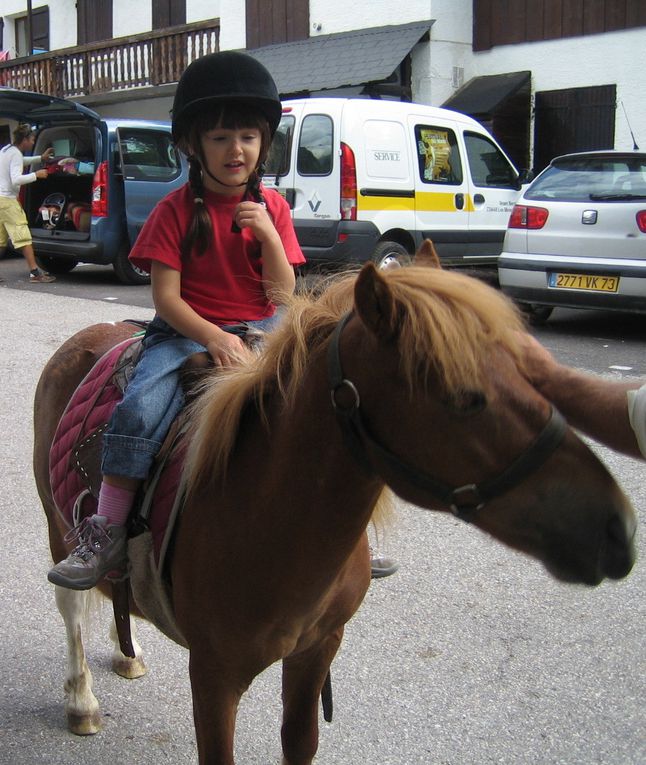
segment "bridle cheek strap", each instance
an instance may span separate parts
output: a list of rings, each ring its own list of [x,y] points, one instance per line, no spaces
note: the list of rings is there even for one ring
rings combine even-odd
[[[486,503],[515,487],[542,465],[561,443],[567,430],[567,423],[557,409],[552,406],[549,420],[532,444],[498,475],[480,482],[454,487],[404,461],[376,440],[365,423],[360,407],[360,395],[354,383],[344,377],[340,359],[339,344],[340,334],[351,317],[350,312],[337,324],[328,349],[328,371],[332,404],[346,444],[354,459],[369,476],[378,475],[374,463],[376,461],[386,466],[389,472],[415,488],[428,492],[451,510],[460,519],[470,522],[472,513],[483,508]],[[338,394],[344,390],[349,391],[349,404],[341,405]]]

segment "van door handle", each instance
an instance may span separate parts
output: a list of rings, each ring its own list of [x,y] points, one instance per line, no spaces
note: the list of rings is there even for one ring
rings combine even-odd
[[[454,199],[456,208],[461,211],[464,207],[464,194],[462,193],[456,193]]]
[[[474,196],[474,204],[479,205],[483,204],[485,202],[485,198],[482,194],[478,193],[477,192]]]

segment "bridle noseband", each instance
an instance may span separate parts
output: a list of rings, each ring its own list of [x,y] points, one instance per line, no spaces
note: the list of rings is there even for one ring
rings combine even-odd
[[[453,487],[405,462],[377,441],[370,432],[362,416],[359,393],[354,383],[344,377],[339,352],[340,335],[353,314],[349,313],[341,319],[334,330],[328,350],[328,372],[332,404],[346,443],[351,454],[368,475],[375,475],[376,471],[370,459],[367,447],[396,475],[413,486],[428,492],[450,508],[451,512],[464,521],[471,521],[471,513],[482,508],[488,502],[514,487],[542,465],[552,452],[561,444],[568,425],[562,415],[553,406],[548,422],[531,445],[498,475],[480,482]],[[343,389],[348,390],[353,400],[349,406],[340,406],[337,394]]]

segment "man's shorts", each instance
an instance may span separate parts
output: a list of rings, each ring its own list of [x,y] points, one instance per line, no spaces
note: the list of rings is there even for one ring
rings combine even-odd
[[[0,248],[6,247],[10,238],[14,248],[19,249],[32,243],[32,238],[24,211],[17,199],[0,196]]]

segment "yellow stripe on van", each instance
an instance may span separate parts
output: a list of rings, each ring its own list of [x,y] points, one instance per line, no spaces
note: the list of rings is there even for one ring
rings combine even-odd
[[[411,197],[393,197],[377,195],[373,196],[365,196],[359,195],[357,201],[358,209],[369,211],[409,211],[413,212],[415,209],[415,200]]]
[[[416,192],[414,199],[410,197],[384,196],[358,196],[358,210],[373,211],[413,211],[464,212],[474,212],[474,207],[470,195],[465,195],[465,205],[462,210],[458,210],[455,205],[455,194],[451,192]]]
[[[474,212],[474,207],[470,195],[466,194],[464,196],[465,203],[462,210],[458,210],[455,205],[455,192],[416,192],[415,201],[415,206],[418,211],[460,212]]]

